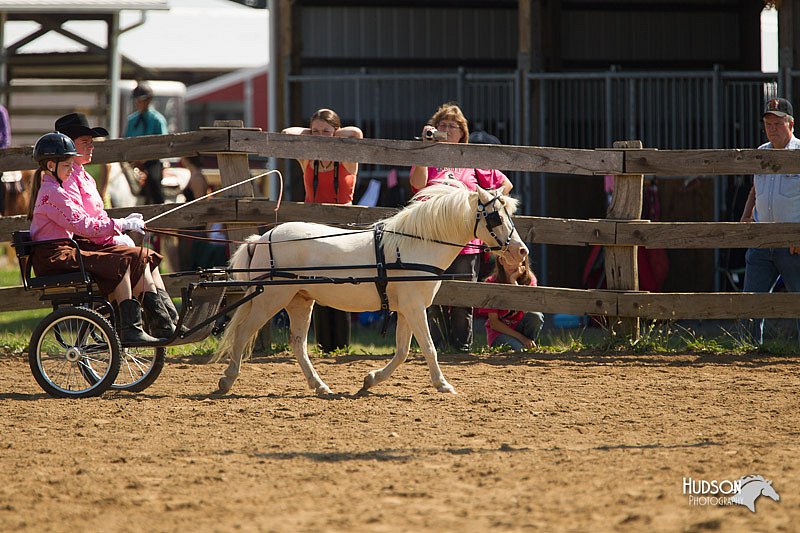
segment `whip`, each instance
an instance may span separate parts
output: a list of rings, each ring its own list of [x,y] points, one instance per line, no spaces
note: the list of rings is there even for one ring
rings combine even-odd
[[[242,181],[232,184],[189,202],[183,203],[174,208],[153,217],[145,221],[145,226],[158,219],[202,200],[206,199],[233,188],[274,173],[278,174],[280,178],[280,189],[277,204],[274,210],[277,214],[281,202],[283,191],[283,181],[282,174],[277,170],[271,170],[266,172]]]

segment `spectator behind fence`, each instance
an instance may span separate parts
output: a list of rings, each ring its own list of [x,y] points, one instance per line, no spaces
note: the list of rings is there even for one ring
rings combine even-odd
[[[178,258],[177,265],[180,270],[193,270],[225,265],[228,259],[227,243],[223,242],[226,238],[223,224],[212,224],[189,227],[182,231],[191,238],[178,238]],[[203,165],[202,157],[196,156],[192,157],[184,157],[181,161],[184,167],[190,170],[191,174],[190,178],[182,193],[186,201],[190,202],[202,197],[212,191],[202,171]],[[190,237],[199,237],[202,239],[195,239]]]
[[[800,174],[755,174],[740,222],[800,222]],[[800,292],[800,237],[798,243],[787,248],[749,248],[745,256],[746,265],[744,287],[744,292],[771,292],[780,276],[789,292]],[[795,150],[800,149],[800,141],[793,133],[794,122],[792,105],[787,99],[775,98],[767,102],[762,117],[768,142],[759,146],[759,149],[782,149]],[[763,344],[764,319],[758,319],[749,329],[749,333],[758,344]]]
[[[149,84],[145,82],[140,82],[132,93],[133,102],[136,109],[128,118],[125,137],[133,137],[149,135],[163,135],[168,133],[167,125],[165,117],[151,106],[154,94]],[[140,193],[144,198],[146,204],[163,204],[165,199],[161,184],[163,169],[162,161],[157,160],[139,161],[133,163],[134,167],[138,169],[140,182],[142,187]]]
[[[465,168],[415,166],[411,168],[410,181],[412,192],[416,192],[434,183],[447,179],[455,179],[465,184],[473,192],[479,186],[485,189],[502,189],[502,194],[508,194],[513,186],[504,174],[496,170]],[[447,343],[450,347],[465,353],[471,351],[472,339],[472,308],[431,306],[428,311],[429,326],[435,343]],[[457,104],[450,102],[439,107],[422,129],[422,139],[427,141],[453,143],[469,143],[469,131],[466,118]],[[464,249],[445,272],[449,274],[470,274],[472,281],[477,281],[480,241],[475,239]],[[443,137],[437,139],[437,132]]]
[[[487,334],[487,344],[490,346],[509,345],[513,351],[535,348],[544,322],[544,315],[539,312],[528,312],[486,308],[479,311],[487,317],[485,326]],[[527,286],[537,286],[537,280],[530,267],[527,256],[521,263],[512,262],[504,255],[497,258],[494,272],[486,279],[486,283],[496,283]]]
[[[111,219],[104,209],[93,179],[85,173],[83,165],[91,160],[93,136],[108,135],[103,128],[90,128],[79,120],[78,114],[72,114],[57,120],[58,128],[77,137],[78,145],[65,133],[47,133],[38,140],[34,148],[34,158],[39,166],[33,179],[32,198],[28,214],[32,241],[80,238],[80,251],[66,242],[52,242],[35,246],[32,253],[32,265],[37,275],[50,275],[80,270],[79,257],[102,293],[118,306],[120,323],[120,340],[126,344],[140,344],[171,336],[176,329],[159,291],[164,289],[158,270],[161,256],[146,249],[135,247],[125,231],[145,232],[142,214],[133,213],[122,219]],[[150,335],[142,329],[142,308],[144,308],[150,327]],[[133,298],[141,294],[143,304]]]
[[[306,203],[330,203],[344,205],[352,205],[358,169],[358,162],[350,162],[310,160],[298,159],[303,175]],[[349,346],[351,335],[350,313],[315,304],[313,312],[313,319],[316,342],[321,346],[323,351],[327,353]],[[363,133],[358,127],[352,126],[342,127],[340,117],[332,110],[323,108],[314,113],[310,118],[309,127],[292,127],[282,130],[284,134],[363,139]]]
[[[0,149],[9,148],[11,143],[11,136],[9,115],[6,107],[0,104]],[[5,215],[5,201],[4,186],[0,186],[0,209],[2,209],[2,213],[0,215]],[[0,171],[0,178],[4,174]]]

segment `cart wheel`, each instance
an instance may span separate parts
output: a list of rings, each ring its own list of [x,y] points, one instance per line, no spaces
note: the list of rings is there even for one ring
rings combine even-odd
[[[39,385],[51,396],[65,398],[79,398],[97,396],[103,393],[113,384],[119,370],[121,347],[116,333],[108,321],[96,312],[82,307],[65,307],[55,311],[43,319],[33,331],[29,347],[29,364],[34,377]],[[85,379],[90,374],[94,379]]]
[[[120,367],[117,377],[110,389],[133,392],[141,392],[150,386],[159,376],[163,368],[166,350],[164,347],[125,347],[121,348]],[[88,368],[84,375],[85,379],[93,382],[100,379],[99,374]],[[106,306],[95,309],[110,322],[110,317]]]
[[[127,347],[122,349],[122,353],[119,373],[111,389],[134,392],[141,392],[151,385],[159,376],[163,368],[166,349],[162,347],[151,348],[143,347]]]

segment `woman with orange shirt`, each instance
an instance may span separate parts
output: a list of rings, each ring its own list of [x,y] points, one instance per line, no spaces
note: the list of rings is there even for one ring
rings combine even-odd
[[[329,203],[349,206],[353,201],[358,166],[357,162],[322,161],[297,159],[304,174],[305,203]],[[326,353],[343,348],[350,344],[350,313],[315,304],[313,314],[313,318],[316,341]],[[291,127],[281,131],[285,134],[363,139],[363,133],[358,127],[352,126],[342,127],[340,118],[333,110],[322,108],[311,116],[309,127]]]

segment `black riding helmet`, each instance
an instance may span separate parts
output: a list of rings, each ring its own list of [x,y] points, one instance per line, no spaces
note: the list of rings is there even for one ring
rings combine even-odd
[[[33,152],[33,157],[38,163],[47,160],[57,160],[79,155],[71,138],[64,134],[56,132],[52,132],[41,136],[36,142]]]

